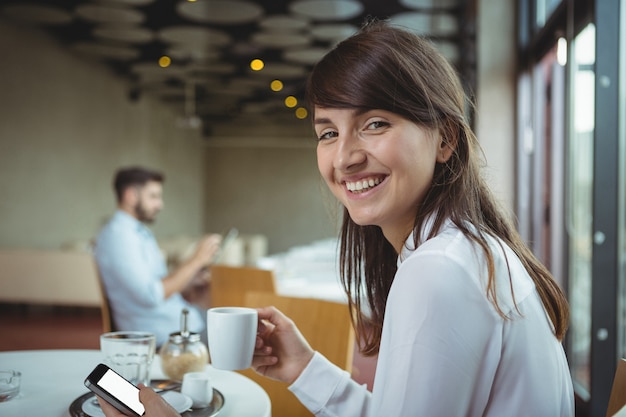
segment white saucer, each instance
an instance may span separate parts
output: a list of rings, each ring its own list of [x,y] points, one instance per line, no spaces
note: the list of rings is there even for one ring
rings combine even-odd
[[[179,413],[182,413],[190,408],[193,402],[188,396],[176,391],[167,391],[160,395]],[[95,396],[83,402],[82,407],[83,412],[92,417],[105,417],[99,405],[94,404]]]
[[[191,408],[193,402],[191,398],[186,395],[176,391],[167,391],[160,395],[179,413],[182,413],[190,408]]]

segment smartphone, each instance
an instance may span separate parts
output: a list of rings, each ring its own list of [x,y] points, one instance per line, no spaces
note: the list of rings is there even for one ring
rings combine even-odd
[[[214,256],[213,263],[217,263],[221,257],[225,249],[237,238],[239,234],[238,229],[232,227],[226,234],[223,238],[220,244],[220,247],[216,255]]]
[[[145,409],[139,398],[139,389],[134,385],[105,364],[100,363],[95,368],[84,381],[85,386],[112,405],[121,412],[128,415],[137,416],[141,416],[145,413]]]

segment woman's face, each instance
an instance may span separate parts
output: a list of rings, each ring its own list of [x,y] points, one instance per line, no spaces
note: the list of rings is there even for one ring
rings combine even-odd
[[[340,109],[316,107],[314,125],[319,142],[317,148],[318,167],[328,187],[347,209],[353,221],[360,225],[376,225],[382,228],[384,235],[398,251],[413,227],[417,208],[431,184],[436,161],[443,162],[449,157],[448,147],[440,147],[441,140],[437,131],[419,126],[391,112],[380,110],[362,112],[352,109]]]

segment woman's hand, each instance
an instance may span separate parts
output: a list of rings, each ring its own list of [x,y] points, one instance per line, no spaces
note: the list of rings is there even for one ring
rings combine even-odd
[[[140,384],[139,387],[139,396],[140,402],[144,405],[145,409],[144,417],[180,417],[180,415],[157,393],[151,388]],[[126,415],[122,413],[106,401],[98,397],[98,401],[106,417],[126,417]]]
[[[97,396],[97,399],[99,403],[102,410],[106,417],[126,417],[126,415],[122,413],[105,400],[104,401],[101,397]]]
[[[302,335],[292,320],[287,317],[275,307],[258,308],[259,325],[254,356],[252,365],[255,371],[262,375],[291,384],[297,379],[314,355],[314,351]]]

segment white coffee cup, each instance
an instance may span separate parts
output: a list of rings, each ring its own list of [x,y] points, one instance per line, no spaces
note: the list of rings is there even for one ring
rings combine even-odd
[[[241,370],[251,367],[256,339],[258,316],[256,309],[240,307],[219,307],[207,310],[207,331],[210,360],[213,367],[225,370]]]
[[[192,402],[192,408],[203,408],[209,406],[213,398],[213,390],[209,375],[205,372],[189,372],[184,374],[182,383],[181,392],[191,398]]]

